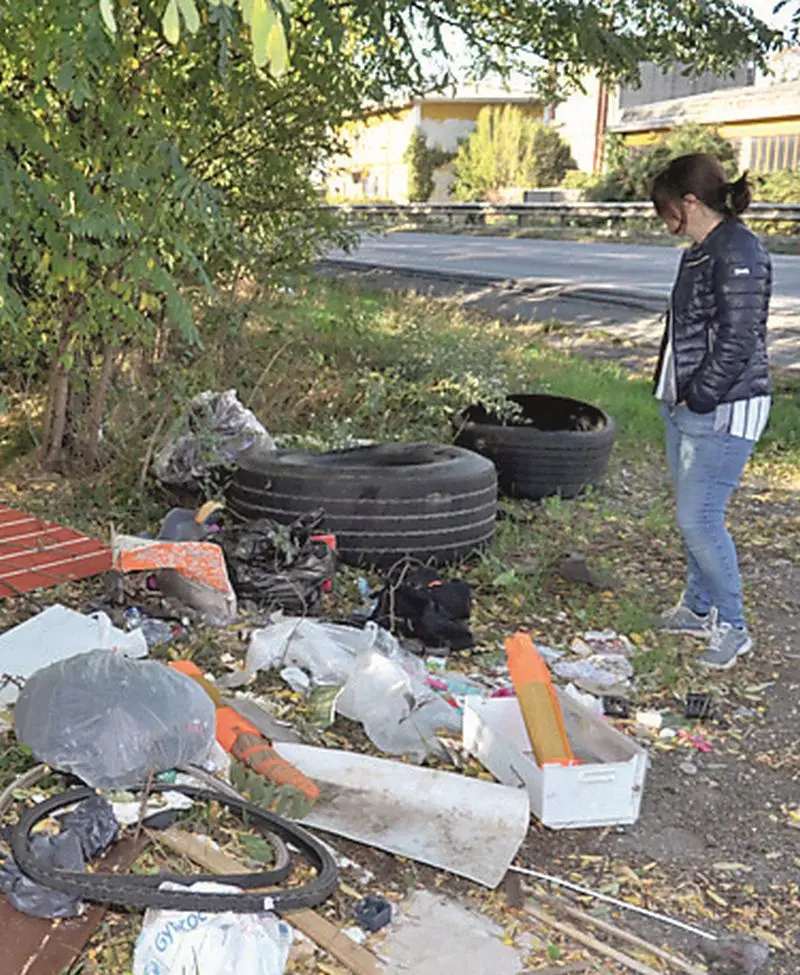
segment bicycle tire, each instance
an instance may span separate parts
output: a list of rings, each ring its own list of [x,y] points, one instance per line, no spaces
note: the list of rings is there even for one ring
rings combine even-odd
[[[30,847],[30,834],[38,823],[60,810],[96,795],[91,788],[76,788],[47,799],[23,813],[13,831],[10,843],[13,855],[21,871],[33,880],[45,886],[88,901],[117,904],[139,909],[153,908],[189,912],[222,913],[259,913],[273,911],[279,914],[316,906],[324,902],[337,887],[338,869],[330,852],[303,828],[283,818],[247,802],[207,789],[175,784],[156,784],[150,792],[177,791],[192,798],[216,801],[262,831],[276,834],[293,845],[317,871],[317,877],[302,887],[267,892],[226,894],[158,889],[166,882],[184,884],[207,880],[248,889],[270,886],[285,879],[290,869],[231,875],[185,875],[165,873],[135,876],[76,872],[41,866]]]

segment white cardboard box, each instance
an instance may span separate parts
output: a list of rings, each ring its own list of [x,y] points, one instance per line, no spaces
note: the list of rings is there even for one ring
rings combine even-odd
[[[649,756],[642,747],[557,689],[567,733],[576,758],[582,763],[571,767],[549,766],[541,769],[535,762],[528,736],[516,698],[481,699],[467,696],[464,709],[463,736],[465,747],[502,783],[526,788],[530,797],[531,811],[545,826],[555,829],[596,827],[635,823],[638,817]]]

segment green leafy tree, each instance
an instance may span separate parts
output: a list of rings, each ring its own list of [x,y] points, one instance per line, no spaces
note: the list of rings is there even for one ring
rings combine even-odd
[[[434,175],[436,170],[452,160],[455,154],[433,147],[428,146],[426,137],[422,129],[417,128],[412,135],[404,156],[404,160],[408,165],[408,198],[410,202],[425,202],[429,200],[435,187]]]
[[[574,164],[568,145],[557,132],[542,125],[533,115],[514,105],[488,106],[479,113],[475,129],[461,145],[455,161],[456,178],[455,195],[462,200],[485,199],[493,192],[505,187],[534,187],[557,184]]]
[[[711,7],[654,0],[543,6],[531,0],[255,0],[39,0],[0,3],[0,355],[13,368],[45,369],[48,379],[41,434],[43,458],[51,465],[82,458],[96,464],[109,434],[104,428],[107,398],[126,383],[138,382],[140,368],[161,368],[167,347],[202,356],[203,307],[244,275],[277,273],[308,259],[340,235],[317,208],[313,176],[337,146],[335,134],[344,122],[399,91],[414,93],[449,81],[448,72],[430,68],[444,58],[455,34],[470,48],[475,75],[531,69],[531,53],[552,66],[539,81],[577,80],[589,69],[607,78],[635,79],[639,62],[691,61],[697,69],[725,70],[752,56],[760,65],[776,41],[773,33],[735,0],[722,0]]]
[[[649,199],[653,180],[668,164],[672,158],[693,153],[706,153],[717,156],[731,178],[737,170],[736,154],[733,146],[714,128],[692,123],[685,123],[650,145],[642,146],[628,146],[620,136],[612,137],[607,144],[606,161],[606,171],[601,183],[589,193],[593,199],[612,201],[640,201]]]

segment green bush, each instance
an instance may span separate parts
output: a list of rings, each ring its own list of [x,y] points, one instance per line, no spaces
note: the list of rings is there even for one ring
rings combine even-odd
[[[424,132],[418,127],[411,138],[408,146],[404,155],[404,160],[408,165],[408,198],[410,202],[425,202],[429,200],[435,187],[434,176],[435,170],[449,162],[454,158],[455,154],[436,148],[429,147]]]
[[[592,192],[592,199],[611,201],[640,201],[649,199],[653,180],[676,157],[692,153],[707,153],[717,157],[730,177],[735,176],[737,165],[736,154],[733,146],[714,129],[694,123],[686,123],[670,132],[651,145],[643,146],[628,146],[620,136],[609,137],[606,150],[606,172],[602,181]]]
[[[603,177],[597,174],[584,172],[576,169],[572,169],[567,172],[561,182],[561,187],[565,189],[582,190],[589,193],[598,189],[603,184]]]
[[[751,177],[754,193],[754,199],[760,202],[800,204],[800,170],[796,169],[764,174],[752,173]]]
[[[483,108],[478,116],[476,128],[461,145],[455,160],[456,179],[455,186],[455,198],[467,201],[485,199],[493,191],[509,187],[533,188],[558,185],[568,170],[576,167],[568,145],[558,132],[543,125],[516,105]]]

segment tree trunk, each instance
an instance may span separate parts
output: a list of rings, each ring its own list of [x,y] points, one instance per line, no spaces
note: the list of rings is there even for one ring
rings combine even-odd
[[[86,459],[93,467],[97,466],[99,459],[99,445],[108,392],[118,349],[110,342],[105,345],[100,373],[97,382],[91,395],[91,403],[89,411],[89,427],[86,433]]]

